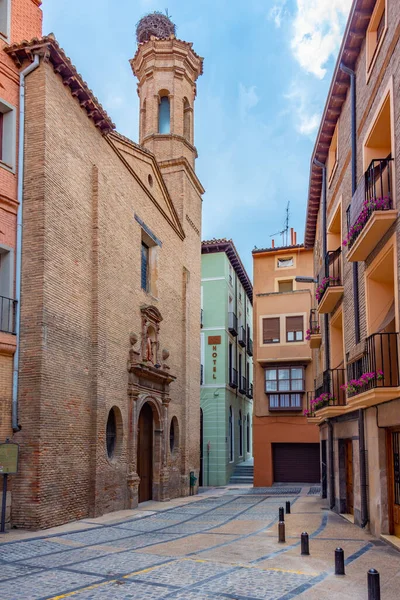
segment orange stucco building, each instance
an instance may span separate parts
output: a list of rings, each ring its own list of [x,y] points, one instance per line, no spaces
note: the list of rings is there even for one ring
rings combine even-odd
[[[311,365],[312,355],[311,346],[319,330],[311,311],[313,283],[297,283],[296,276],[313,276],[313,252],[295,243],[295,234],[292,234],[292,245],[283,247],[253,250],[254,288],[253,329],[254,333],[254,406],[253,429],[254,483],[256,487],[269,486],[276,482],[299,482],[310,483],[319,482],[319,438],[318,429],[308,423],[303,413],[306,407],[306,391],[313,389],[313,377]],[[308,341],[311,319],[313,334],[313,340]]]

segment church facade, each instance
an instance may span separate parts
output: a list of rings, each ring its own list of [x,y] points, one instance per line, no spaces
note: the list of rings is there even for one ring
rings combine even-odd
[[[117,133],[110,118],[52,36],[8,46],[7,52],[21,70],[38,56],[40,64],[26,79],[26,107],[19,398],[19,431],[13,437],[20,445],[20,472],[13,483],[12,524],[17,527],[43,528],[116,510],[132,508],[149,499],[161,501],[192,493],[199,470],[200,394],[200,297],[202,186],[196,175],[193,125],[196,82],[204,63],[189,43],[176,39],[174,25],[163,15],[146,16],[138,25],[138,49],[130,64],[138,82],[140,105],[139,145]]]

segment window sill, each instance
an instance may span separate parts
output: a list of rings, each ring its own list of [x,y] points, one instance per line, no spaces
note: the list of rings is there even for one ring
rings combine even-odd
[[[303,407],[270,407],[267,409],[271,412],[301,412],[303,409]]]
[[[15,174],[15,167],[14,167],[11,165],[0,160],[0,167],[5,169],[13,174]]]

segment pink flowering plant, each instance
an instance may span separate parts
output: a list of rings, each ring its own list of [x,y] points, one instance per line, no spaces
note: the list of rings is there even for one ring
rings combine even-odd
[[[326,290],[330,284],[334,284],[338,282],[339,282],[339,278],[335,277],[324,277],[318,287],[317,287],[315,296],[317,301],[319,302],[323,296]]]
[[[315,398],[310,401],[310,410],[306,409],[303,414],[306,416],[310,416],[316,413],[315,411],[329,405],[330,403],[334,403],[335,399],[333,395],[327,392],[324,392],[319,396]]]
[[[362,392],[367,385],[368,385],[370,381],[378,380],[383,380],[384,376],[383,371],[379,370],[376,372],[367,372],[361,375],[360,379],[354,379],[350,380],[347,384],[341,386],[341,389],[345,391],[348,396],[355,395]]]
[[[392,205],[391,199],[388,197],[383,197],[381,198],[365,200],[362,209],[355,222],[349,229],[347,237],[343,240],[342,245],[350,248],[359,234],[365,226],[373,212],[387,210],[391,209]]]
[[[311,337],[311,335],[315,335],[320,333],[320,328],[317,324],[310,329],[307,329],[306,334],[306,338],[304,338],[308,341],[310,341]]]

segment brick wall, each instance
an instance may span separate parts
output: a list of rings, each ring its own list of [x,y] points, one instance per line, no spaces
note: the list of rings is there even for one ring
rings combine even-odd
[[[184,218],[182,222],[187,237],[183,240],[157,208],[157,203],[166,205],[161,189],[152,190],[155,202],[123,164],[110,143],[104,139],[49,64],[43,64],[30,76],[27,86],[27,147],[25,185],[22,324],[21,337],[20,419],[23,430],[14,437],[22,444],[21,473],[17,480],[17,493],[13,507],[13,524],[26,527],[46,527],[82,517],[127,507],[127,477],[132,467],[128,459],[132,434],[129,417],[127,358],[130,332],[140,333],[140,306],[153,303],[161,311],[160,345],[170,350],[169,371],[178,378],[171,386],[169,420],[175,415],[179,423],[179,454],[169,458],[170,497],[189,492],[187,482],[190,469],[199,472],[200,286],[200,254],[201,200],[183,169],[167,181],[173,200],[176,189],[184,189],[184,210],[198,231]],[[163,243],[159,253],[158,299],[140,289],[141,228],[134,218],[136,213]],[[122,413],[123,438],[118,459],[108,460],[105,447],[105,429],[108,411],[116,405]],[[159,176],[149,163],[148,169],[154,180]]]

